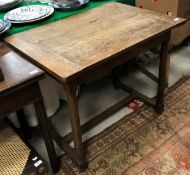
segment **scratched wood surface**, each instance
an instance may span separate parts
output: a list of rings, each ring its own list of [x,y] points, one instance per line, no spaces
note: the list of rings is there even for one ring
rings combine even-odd
[[[172,17],[167,16],[151,11],[113,2],[68,18],[49,24],[5,38],[5,41],[26,55],[28,59],[32,61],[55,77],[62,81],[65,81],[69,78],[79,73],[85,69],[91,68],[107,61],[107,62],[111,60],[110,58],[125,52],[127,49],[131,49],[136,46],[161,33],[171,29],[185,21],[181,19],[176,20]]]

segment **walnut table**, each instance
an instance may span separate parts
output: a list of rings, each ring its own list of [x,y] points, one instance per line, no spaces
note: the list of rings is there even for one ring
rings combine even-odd
[[[66,92],[70,114],[70,120],[72,128],[72,132],[62,139],[56,132],[54,133],[55,139],[59,144],[78,165],[81,169],[86,167],[87,164],[85,160],[84,150],[82,142],[82,137],[81,133],[87,130],[111,114],[115,112],[125,104],[136,97],[140,98],[149,104],[153,106],[155,110],[159,113],[163,112],[164,108],[164,92],[166,81],[168,62],[168,47],[172,28],[184,22],[186,20],[167,16],[151,11],[113,2],[90,10],[68,18],[27,31],[5,38],[5,42],[18,51],[26,56],[26,58],[46,71],[51,76],[62,84]],[[125,85],[116,77],[114,82],[115,86],[131,93],[131,95],[100,114],[92,121],[88,122],[81,127],[76,94],[76,87],[87,80],[111,70],[135,57],[139,53],[146,51],[159,44],[162,45],[160,56],[160,62],[157,97],[155,101],[135,91],[131,88]],[[72,138],[74,141],[74,149],[68,145]]]

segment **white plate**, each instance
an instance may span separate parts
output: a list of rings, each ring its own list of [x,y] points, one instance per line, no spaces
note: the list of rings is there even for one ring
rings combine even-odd
[[[15,10],[12,10],[5,15],[4,19],[10,20],[12,22],[23,23],[30,21],[34,21],[42,18],[43,20],[43,17],[46,17],[52,14],[54,10],[53,8],[48,6],[42,5],[32,5],[30,6],[26,6],[14,9]]]
[[[3,30],[1,32],[0,30],[0,34],[2,34],[8,30],[11,26],[11,22],[7,20],[5,20],[3,21],[5,26]]]
[[[4,26],[4,23],[1,19],[0,21],[0,32],[2,30]]]
[[[14,24],[19,24],[32,23],[37,22],[44,19],[48,17],[54,12],[54,8],[52,8],[49,14],[46,15],[41,17],[42,18],[39,18],[32,20],[19,21],[15,21],[11,20],[9,21]],[[3,18],[6,20],[6,17]]]
[[[6,28],[6,24],[7,23],[3,22],[3,25],[1,29],[0,28],[0,32],[4,30]]]

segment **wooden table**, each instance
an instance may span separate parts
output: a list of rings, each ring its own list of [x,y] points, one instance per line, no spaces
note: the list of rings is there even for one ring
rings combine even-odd
[[[38,82],[43,79],[45,75],[44,71],[40,69],[33,65],[10,49],[3,45],[1,45],[0,50],[0,63],[4,77],[4,81],[0,81],[0,119],[1,119],[11,113],[17,111],[21,109],[28,104],[33,103],[35,107],[38,118],[42,131],[47,150],[52,168],[55,173],[59,170],[59,162],[55,150],[52,137],[50,133],[49,126],[47,121],[47,117],[45,108],[42,95],[41,96],[40,88]],[[22,111],[18,112],[18,113],[22,113]],[[21,114],[21,118],[24,115]]]
[[[143,99],[147,103],[153,106],[158,113],[162,113],[164,109],[164,91],[165,87],[168,62],[168,46],[170,38],[171,29],[185,21],[182,19],[174,19],[174,17],[170,17],[150,11],[113,2],[71,17],[21,33],[5,38],[5,42],[15,49],[19,52],[25,55],[27,59],[44,69],[47,73],[62,84],[66,92],[70,114],[70,120],[72,128],[72,133],[69,133],[66,137],[62,138],[55,132],[54,134],[55,138],[59,144],[78,165],[81,169],[86,168],[87,164],[85,160],[84,150],[82,142],[82,137],[81,133],[100,122],[108,116],[115,112],[128,102],[136,97]],[[162,45],[160,56],[160,62],[157,97],[156,100],[152,100],[128,87],[125,85],[115,76],[114,82],[115,86],[131,93],[131,95],[100,114],[92,121],[88,122],[81,127],[76,94],[76,90],[77,86],[85,81],[103,73],[111,70],[135,57],[139,53],[146,51],[159,44]],[[74,139],[74,149],[69,146],[68,142]]]

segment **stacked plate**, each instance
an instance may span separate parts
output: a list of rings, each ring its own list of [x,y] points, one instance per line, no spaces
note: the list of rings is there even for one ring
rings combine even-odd
[[[49,16],[54,12],[54,8],[49,6],[41,5],[31,5],[29,6],[25,6],[18,8],[15,9],[8,12],[4,17],[5,20],[9,20],[12,23],[20,24],[25,23],[29,23],[36,22],[48,17]]]
[[[0,11],[6,11],[11,9],[15,7],[20,4],[23,0],[0,0]]]
[[[2,20],[4,21],[0,20],[0,34],[2,34],[8,30],[11,26],[11,22],[6,20]]]
[[[51,6],[56,9],[59,10],[69,11],[70,10],[76,10],[84,7],[88,4],[89,0],[53,0],[49,2],[49,6]]]

